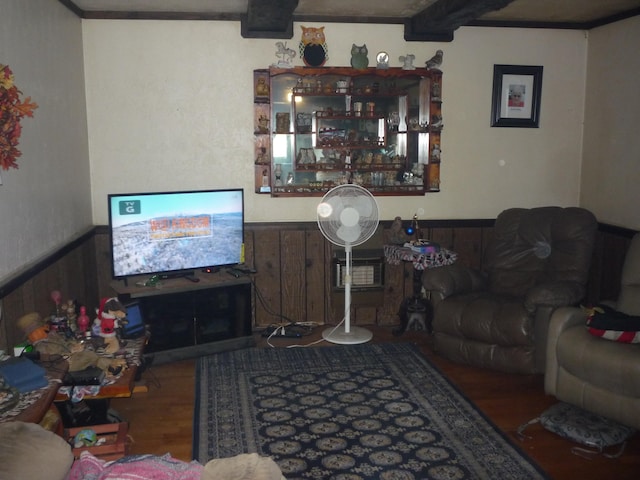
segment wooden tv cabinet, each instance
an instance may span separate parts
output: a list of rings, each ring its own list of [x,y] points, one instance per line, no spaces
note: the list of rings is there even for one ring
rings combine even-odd
[[[123,303],[139,301],[150,334],[149,341],[145,348],[145,358],[155,363],[161,363],[215,353],[222,351],[253,346],[251,305],[252,293],[251,279],[245,275],[235,276],[230,274],[228,270],[223,269],[214,273],[197,272],[195,282],[186,278],[174,278],[162,280],[156,286],[142,286],[150,277],[143,277],[113,282],[112,286]]]

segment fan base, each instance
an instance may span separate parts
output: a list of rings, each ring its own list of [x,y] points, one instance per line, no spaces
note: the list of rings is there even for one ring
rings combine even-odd
[[[338,344],[349,345],[365,343],[369,341],[373,338],[373,333],[364,328],[351,326],[349,332],[346,332],[344,326],[336,328],[332,327],[323,331],[322,335],[323,339],[329,342]]]

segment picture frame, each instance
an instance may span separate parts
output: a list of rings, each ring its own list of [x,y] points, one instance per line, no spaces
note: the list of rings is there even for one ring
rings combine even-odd
[[[491,127],[500,127],[538,128],[539,124],[543,70],[543,66],[511,65],[494,64],[492,102]]]

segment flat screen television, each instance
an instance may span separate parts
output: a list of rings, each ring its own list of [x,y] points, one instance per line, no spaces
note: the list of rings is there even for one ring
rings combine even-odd
[[[207,269],[243,263],[244,219],[244,189],[210,190],[165,192],[108,195],[109,224],[111,244],[112,274],[116,279],[145,274],[165,274],[169,276],[188,275],[199,269]]]

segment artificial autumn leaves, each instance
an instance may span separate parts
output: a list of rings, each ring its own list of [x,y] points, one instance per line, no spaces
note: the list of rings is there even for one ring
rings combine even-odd
[[[0,167],[4,170],[11,168],[18,168],[16,160],[21,154],[17,147],[21,133],[21,128],[20,121],[24,116],[33,117],[33,111],[37,108],[37,104],[32,102],[30,96],[21,101],[22,92],[15,86],[12,70],[7,66],[0,64]]]

